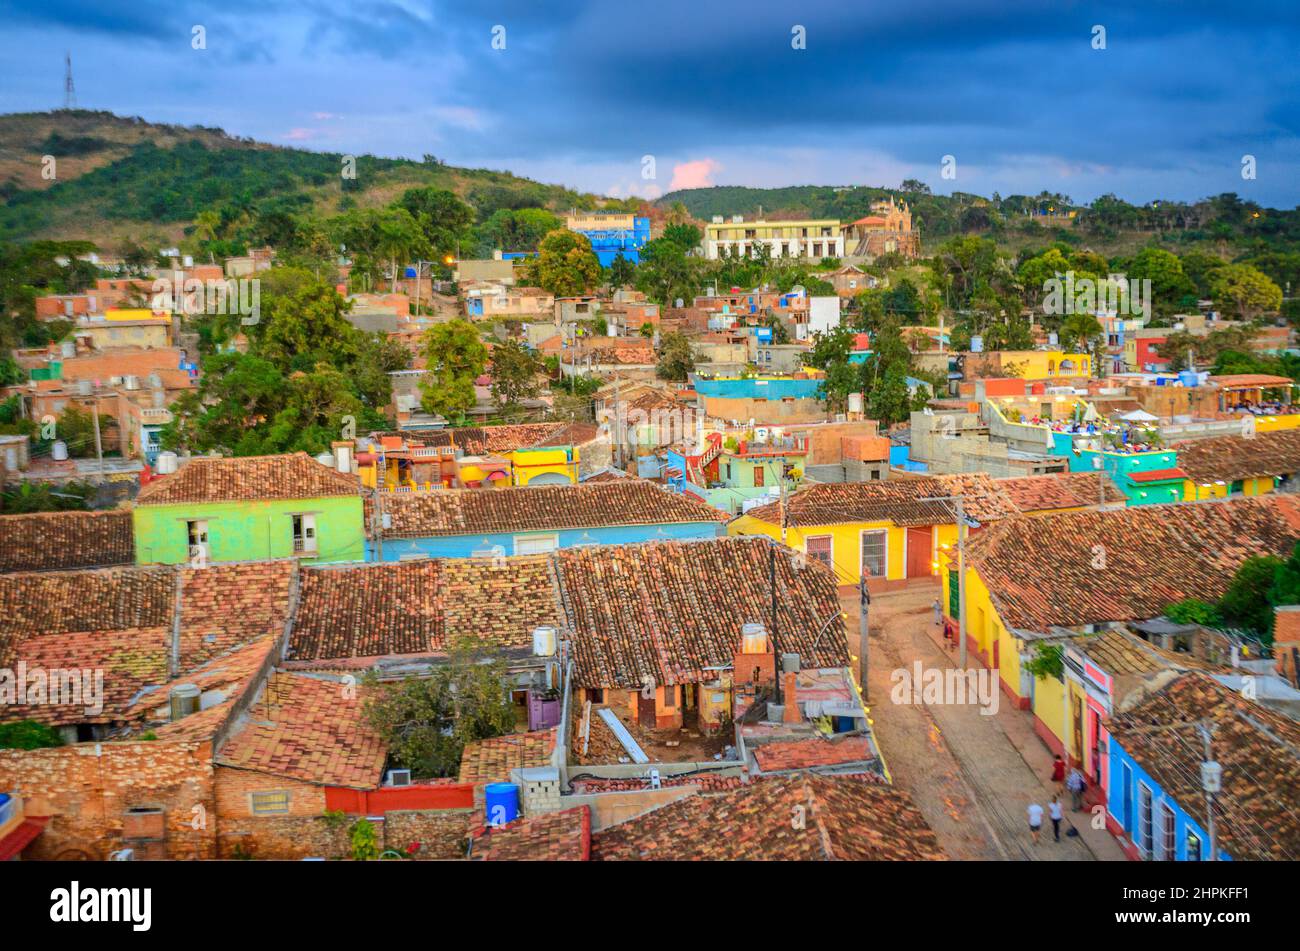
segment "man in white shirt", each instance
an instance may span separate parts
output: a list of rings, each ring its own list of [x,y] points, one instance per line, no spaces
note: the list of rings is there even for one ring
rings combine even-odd
[[[1037,845],[1039,841],[1039,837],[1044,810],[1042,806],[1036,803],[1031,803],[1027,809],[1029,825],[1034,844]]]
[[[1063,811],[1057,795],[1054,794],[1049,804],[1049,816],[1053,824],[1054,838],[1056,842],[1060,842],[1060,828],[1063,815]]]

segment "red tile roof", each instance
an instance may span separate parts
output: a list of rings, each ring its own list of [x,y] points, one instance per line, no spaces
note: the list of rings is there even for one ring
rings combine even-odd
[[[569,430],[571,424],[562,422],[548,422],[482,427],[462,427],[431,431],[405,431],[395,434],[428,447],[452,446],[471,456],[509,452],[524,448],[532,448],[543,444],[564,445],[569,443],[556,443],[551,441],[563,437]]]
[[[474,841],[471,858],[483,861],[585,861],[590,859],[591,839],[591,814],[588,806],[583,806],[521,819],[507,825],[490,829]]]
[[[8,641],[30,634],[151,627],[170,625],[175,601],[176,571],[168,567],[132,567],[92,570],[0,575],[0,654]]]
[[[647,683],[683,683],[705,679],[704,668],[730,667],[739,644],[742,624],[756,621],[771,628],[772,594],[768,571],[774,564],[778,595],[776,643],[781,652],[800,653],[804,667],[847,667],[847,645],[834,574],[819,563],[796,567],[788,549],[776,547],[766,538],[722,538],[714,540],[563,549],[552,554],[565,621],[573,637],[576,685],[586,687],[639,687]]]
[[[786,525],[803,527],[860,522],[889,522],[901,526],[952,524],[955,520],[951,502],[940,500],[958,492],[962,494],[967,515],[981,522],[989,522],[1016,514],[1015,508],[988,476],[980,474],[851,483],[821,483],[811,485],[790,497],[785,506]],[[748,516],[779,525],[781,515],[779,501],[750,509]]]
[[[459,782],[478,784],[509,781],[512,770],[548,766],[557,744],[558,730],[553,728],[548,730],[505,735],[466,744],[462,753],[459,775]]]
[[[387,754],[383,739],[369,725],[363,709],[363,691],[342,681],[301,674],[275,672],[215,757],[220,765],[263,772],[323,785],[371,789],[379,786]]]
[[[833,766],[876,759],[876,753],[866,736],[832,740],[817,738],[769,743],[757,747],[754,752],[755,760],[762,771],[768,773],[786,770],[806,769],[821,766]]]
[[[987,587],[1001,619],[1006,626],[1045,634],[1050,627],[1148,619],[1162,614],[1169,604],[1187,597],[1216,598],[1223,594],[1241,562],[1253,555],[1289,553],[1300,534],[1300,500],[1285,495],[1216,503],[1143,506],[1119,510],[1068,512],[1010,519],[976,534],[968,544],[966,561]]]
[[[615,482],[575,485],[506,488],[490,491],[470,489],[387,495],[384,501],[384,513],[391,516],[392,526],[384,531],[385,537],[419,537],[489,534],[638,525],[722,522],[729,517],[719,510],[685,494],[671,492],[649,481],[627,479]]]
[[[1127,474],[1131,481],[1142,484],[1154,482],[1177,481],[1190,478],[1187,472],[1182,468],[1174,467],[1173,468],[1157,469],[1131,472]]]
[[[136,505],[162,505],[213,502],[307,499],[351,495],[361,497],[360,479],[323,465],[304,452],[290,454],[227,458],[195,457],[183,463],[176,473],[159,479],[142,488],[136,499]]]
[[[135,555],[131,513],[129,509],[99,512],[76,511],[5,515],[0,516],[0,572],[11,572],[115,566],[135,563]]]
[[[1022,513],[1030,513],[1064,509],[1093,507],[1100,504],[1102,488],[1100,482],[1104,482],[1105,500],[1107,504],[1122,503],[1127,499],[1106,474],[1082,472],[996,479],[995,484]]]
[[[1196,483],[1229,482],[1254,478],[1285,476],[1300,472],[1300,428],[1248,437],[1233,435],[1193,440],[1176,444],[1178,463]]]
[[[1300,726],[1295,721],[1252,702],[1207,676],[1193,671],[1182,675],[1126,712],[1111,718],[1107,726],[1113,738],[1204,830],[1208,825],[1199,772],[1205,746],[1198,725],[1207,721],[1212,725],[1212,754],[1222,768],[1222,791],[1215,796],[1216,825],[1219,847],[1236,860],[1300,860],[1300,778]]]
[[[593,860],[672,860],[677,861],[758,860],[810,861],[943,860],[945,856],[935,836],[907,795],[900,790],[855,776],[837,777],[800,774],[757,780],[739,789],[716,796],[695,795],[671,803],[593,835]]]
[[[1210,376],[1209,381],[1224,388],[1245,387],[1262,387],[1269,388],[1281,386],[1295,386],[1294,381],[1290,377],[1266,374],[1227,374],[1229,375]]]

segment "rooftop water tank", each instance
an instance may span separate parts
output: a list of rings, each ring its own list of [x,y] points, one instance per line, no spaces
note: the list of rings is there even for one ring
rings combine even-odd
[[[539,626],[533,630],[533,655],[538,656],[553,656],[556,651],[557,630],[552,626]]]
[[[138,390],[140,387],[140,382],[138,376],[134,375],[127,375],[124,379],[124,385],[127,390]]]
[[[70,358],[75,357],[76,351],[76,346],[74,341],[66,341],[61,344],[61,353],[64,358]]]
[[[322,452],[315,457],[316,461],[325,466],[333,469],[335,463],[334,456],[329,452]]]
[[[198,711],[200,707],[201,691],[199,687],[193,684],[179,684],[171,689],[169,693],[170,713],[170,720],[175,721]]]
[[[1179,379],[1181,384],[1185,387],[1196,387],[1199,382],[1199,374],[1193,370],[1184,370],[1179,373]]]
[[[158,475],[174,474],[177,470],[178,464],[178,457],[175,452],[167,451],[163,451],[157,455],[155,465],[155,470]]]
[[[65,442],[59,440],[54,442],[51,451],[51,456],[54,461],[66,461],[68,458],[68,450]]]
[[[513,783],[490,783],[485,788],[485,801],[487,824],[491,826],[505,825],[518,818],[520,793],[519,786]]]
[[[742,654],[765,654],[768,649],[768,640],[765,628],[762,624],[754,623],[742,624]]]

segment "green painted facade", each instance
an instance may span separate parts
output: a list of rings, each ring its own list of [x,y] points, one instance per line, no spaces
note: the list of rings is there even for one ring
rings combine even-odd
[[[137,564],[181,564],[189,562],[189,522],[207,521],[207,559],[208,563],[300,557],[307,564],[364,561],[365,551],[363,502],[359,495],[305,499],[136,505],[132,512]],[[311,515],[314,520],[316,553],[294,551],[294,515]]]

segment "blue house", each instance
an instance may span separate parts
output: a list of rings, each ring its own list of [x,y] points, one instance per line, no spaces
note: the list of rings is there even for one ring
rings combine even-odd
[[[588,230],[584,229],[574,229],[588,238],[602,267],[610,267],[616,257],[621,254],[630,263],[639,263],[640,250],[649,242],[651,230],[649,217],[633,217],[631,228],[614,227]]]
[[[1300,791],[1294,781],[1300,724],[1251,701],[1203,673],[1191,672],[1180,676],[1127,711],[1110,719],[1105,784],[1108,826],[1131,857],[1146,860],[1205,861],[1211,857],[1208,815],[1202,783],[1202,764],[1205,757],[1205,727],[1209,729],[1211,755],[1221,771],[1214,806],[1218,859],[1277,860],[1300,857],[1300,825],[1294,818],[1300,808]]]
[[[620,479],[575,485],[402,492],[386,492],[367,501],[367,561],[387,561],[427,557],[450,558],[539,554],[561,548],[651,541],[711,539],[724,536],[726,514],[689,495],[672,492],[643,479]]]

